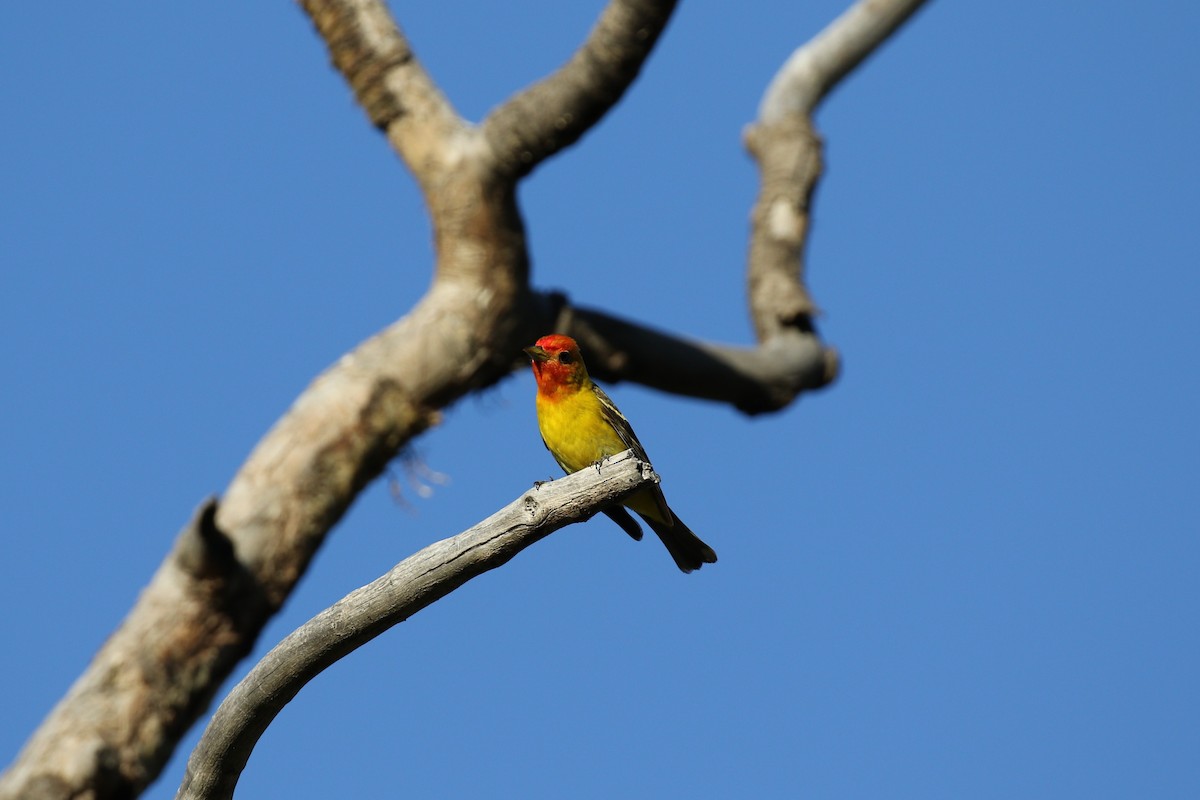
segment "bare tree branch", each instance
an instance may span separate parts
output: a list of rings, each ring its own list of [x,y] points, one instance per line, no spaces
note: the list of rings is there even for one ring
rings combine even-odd
[[[748,415],[780,410],[789,405],[802,391],[823,388],[836,377],[839,365],[836,349],[825,347],[811,331],[785,330],[754,348],[692,340],[617,317],[601,310],[571,306],[560,293],[543,296],[546,322],[544,329],[564,332],[580,341],[592,376],[608,382],[628,380],[671,393],[728,403]]]
[[[555,74],[496,109],[481,131],[463,123],[425,72],[381,0],[300,0],[373,123],[382,128],[421,186],[433,221],[437,260],[433,287],[408,315],[352,350],[313,382],[255,448],[217,502],[207,501],[188,524],[122,624],[0,777],[0,800],[35,797],[134,798],[159,774],[177,743],[295,586],[326,536],[359,493],[411,439],[438,421],[441,409],[510,373],[518,349],[553,328],[573,333],[589,346],[598,375],[637,380],[659,388],[729,402],[751,413],[784,407],[802,390],[826,384],[836,375],[837,357],[815,337],[801,260],[812,188],[820,174],[820,146],[806,116],[787,109],[808,108],[920,3],[910,0],[862,0],[840,34],[823,38],[810,67],[785,68],[763,104],[767,111],[745,138],[763,173],[763,187],[754,211],[748,272],[749,294],[759,345],[755,350],[688,342],[594,311],[568,308],[561,296],[532,293],[528,285],[528,257],[515,183],[537,163],[575,140],[622,96],[668,20],[674,4],[663,0],[613,0],[579,52]]]
[[[760,105],[759,123],[771,124],[793,114],[807,115],[812,113],[820,101],[851,71],[895,32],[927,0],[859,0],[810,41],[795,50],[769,84]]]
[[[925,0],[861,0],[812,40],[793,53],[771,83],[762,102],[758,121],[745,131],[746,146],[759,164],[762,185],[752,213],[752,228],[747,278],[750,309],[760,343],[787,329],[811,330],[812,319],[817,310],[805,287],[803,252],[807,237],[812,196],[822,171],[821,142],[812,125],[811,112],[836,83],[880,44],[922,5]]]
[[[325,537],[361,489],[379,474],[401,446],[437,420],[437,409],[506,372],[517,345],[494,333],[501,310],[490,306],[484,292],[474,292],[455,281],[436,284],[414,311],[340,360],[312,384],[262,440],[230,483],[219,506],[206,505],[184,532],[120,627],[109,637],[82,676],[29,740],[11,768],[0,779],[0,798],[25,798],[39,785],[60,787],[46,796],[128,797],[137,795],[161,770],[176,742],[207,705],[218,686],[253,645],[261,629],[287,597]]]
[[[269,652],[222,702],[189,760],[187,770],[176,798],[194,800],[229,799],[256,743],[281,709],[314,677],[345,656],[483,572],[499,567],[526,547],[569,524],[582,521],[658,478],[649,466],[626,451],[605,461],[599,469],[586,469],[552,482],[537,485],[496,513],[457,536],[433,544],[406,559],[377,580],[353,592],[294,631]]]
[[[491,113],[483,124],[484,135],[502,171],[515,177],[527,174],[541,162],[576,141],[613,107],[636,77],[673,12],[676,0],[611,0],[581,48],[554,74],[514,96]]]
[[[468,128],[423,68],[382,0],[299,0],[328,47],[333,64],[344,76],[373,124],[387,135],[419,181],[452,161],[452,148],[466,133]]]

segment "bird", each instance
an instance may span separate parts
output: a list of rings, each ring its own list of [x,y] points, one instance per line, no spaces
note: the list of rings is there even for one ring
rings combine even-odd
[[[599,463],[604,458],[629,449],[641,461],[649,463],[649,458],[628,421],[604,391],[590,379],[577,342],[569,336],[551,333],[523,351],[529,356],[537,385],[536,405],[538,424],[543,442],[561,468],[569,474]],[[642,540],[642,529],[626,508],[635,512],[657,534],[681,571],[689,573],[705,564],[718,561],[715,552],[692,532],[669,507],[660,486],[656,484],[633,493],[622,504],[603,511],[635,540]]]

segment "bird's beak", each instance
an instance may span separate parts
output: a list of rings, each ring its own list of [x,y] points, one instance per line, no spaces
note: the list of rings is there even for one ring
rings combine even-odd
[[[543,362],[549,360],[550,356],[542,347],[536,345],[530,347],[524,348],[524,351],[531,359],[534,363]]]

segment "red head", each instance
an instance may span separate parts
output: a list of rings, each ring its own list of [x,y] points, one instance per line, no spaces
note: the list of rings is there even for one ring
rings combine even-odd
[[[572,338],[557,333],[541,337],[534,346],[525,349],[532,362],[532,367],[541,395],[552,396],[565,389],[573,391],[586,384],[589,379],[578,345]]]

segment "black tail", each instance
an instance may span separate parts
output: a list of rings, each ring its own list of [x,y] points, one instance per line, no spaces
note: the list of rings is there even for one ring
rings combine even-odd
[[[643,534],[639,525],[624,507],[615,506],[605,510],[602,512],[617,524],[632,538],[636,541],[641,541]]]
[[[714,563],[718,560],[715,552],[692,532],[673,511],[671,513],[673,524],[669,526],[639,514],[646,523],[660,538],[681,571],[688,573],[700,568],[704,563]]]

